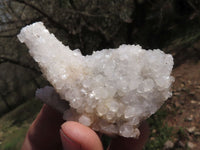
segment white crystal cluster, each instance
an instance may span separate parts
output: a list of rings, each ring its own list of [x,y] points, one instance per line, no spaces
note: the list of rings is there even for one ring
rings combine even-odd
[[[116,49],[105,49],[101,51],[95,51],[92,55],[82,56],[79,50],[71,51],[69,47],[64,45],[56,39],[56,37],[47,30],[41,22],[38,22],[26,27],[22,29],[18,37],[20,41],[25,43],[29,47],[29,51],[31,55],[39,65],[43,73],[59,94],[61,98],[69,102],[71,108],[66,110],[64,113],[64,119],[77,121],[97,131],[109,134],[117,134],[126,137],[138,137],[140,133],[137,127],[139,126],[140,122],[147,118],[158,110],[165,100],[171,96],[170,87],[174,79],[170,76],[173,65],[173,59],[171,55],[165,53],[160,50],[144,50],[138,45],[122,45]]]

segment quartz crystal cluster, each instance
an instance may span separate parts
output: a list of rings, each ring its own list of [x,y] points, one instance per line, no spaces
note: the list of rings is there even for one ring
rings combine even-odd
[[[166,100],[171,96],[170,88],[174,78],[170,76],[173,65],[173,59],[170,54],[166,54],[159,49],[151,50],[144,50],[138,45],[122,45],[116,49],[106,49],[99,51],[95,51],[92,55],[84,56],[81,53],[79,49],[72,51],[68,46],[64,46],[61,42],[57,40],[55,36],[48,31],[41,22],[37,22],[22,29],[18,37],[20,41],[28,46],[30,54],[39,65],[44,75],[52,85],[61,98],[69,102],[70,108],[65,110],[64,117],[67,120],[73,120],[81,123],[103,133],[120,135],[126,137],[138,137],[140,133],[137,127],[139,126],[140,122],[144,120],[157,111],[164,102]]]

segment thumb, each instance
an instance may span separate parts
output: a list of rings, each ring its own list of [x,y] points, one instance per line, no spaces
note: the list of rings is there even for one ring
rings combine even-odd
[[[63,149],[66,150],[103,150],[103,148],[100,140],[97,134],[91,129],[79,123],[71,121],[66,121],[61,127],[60,133],[61,139],[63,145]]]

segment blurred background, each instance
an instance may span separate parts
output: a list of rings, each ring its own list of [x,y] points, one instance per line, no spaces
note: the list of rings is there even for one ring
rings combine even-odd
[[[35,98],[35,93],[36,89],[49,84],[42,76],[38,66],[29,55],[27,47],[19,42],[16,36],[22,27],[37,21],[43,21],[45,25],[60,40],[65,44],[70,46],[71,50],[79,48],[84,55],[90,54],[95,50],[100,50],[104,48],[115,48],[122,44],[140,44],[143,48],[148,49],[158,48],[173,55],[175,63],[173,73],[176,80],[172,88],[173,92],[173,97],[168,100],[159,111],[148,120],[151,130],[150,138],[144,149],[149,150],[175,149],[180,150],[188,150],[186,149],[198,150],[200,146],[200,47],[200,0],[1,0],[0,3],[0,150],[19,150],[23,141],[26,131],[42,106],[41,102]]]

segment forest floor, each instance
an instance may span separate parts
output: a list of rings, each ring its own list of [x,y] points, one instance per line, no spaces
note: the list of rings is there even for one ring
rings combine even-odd
[[[187,149],[199,150],[200,146],[200,61],[196,62],[192,61],[188,61],[175,68],[173,72],[173,76],[175,77],[175,82],[173,85],[173,97],[169,100],[167,102],[166,107],[168,114],[165,120],[165,121],[169,127],[170,126],[174,128],[174,132],[176,132],[176,136],[173,137],[171,142],[174,144],[174,149],[178,148],[181,149]]]
[[[173,71],[173,75],[175,78],[175,82],[173,85],[173,95],[158,112],[149,119],[148,118],[149,125],[151,129],[151,134],[148,142],[144,150],[160,150],[164,149],[181,150],[199,150],[200,144],[200,61],[195,62],[191,61],[187,61],[176,67]],[[41,107],[41,102],[34,100],[30,100],[21,105],[11,112],[7,114],[0,118],[0,150],[15,150],[19,149],[23,141],[26,131]]]
[[[200,144],[200,60],[198,61],[189,60],[181,64],[174,69],[172,75],[176,78],[172,88],[173,92],[173,96],[169,99],[167,101],[161,108],[157,113],[152,116],[148,120],[151,130],[150,138],[144,150],[169,150],[167,149],[174,150],[199,150]]]

